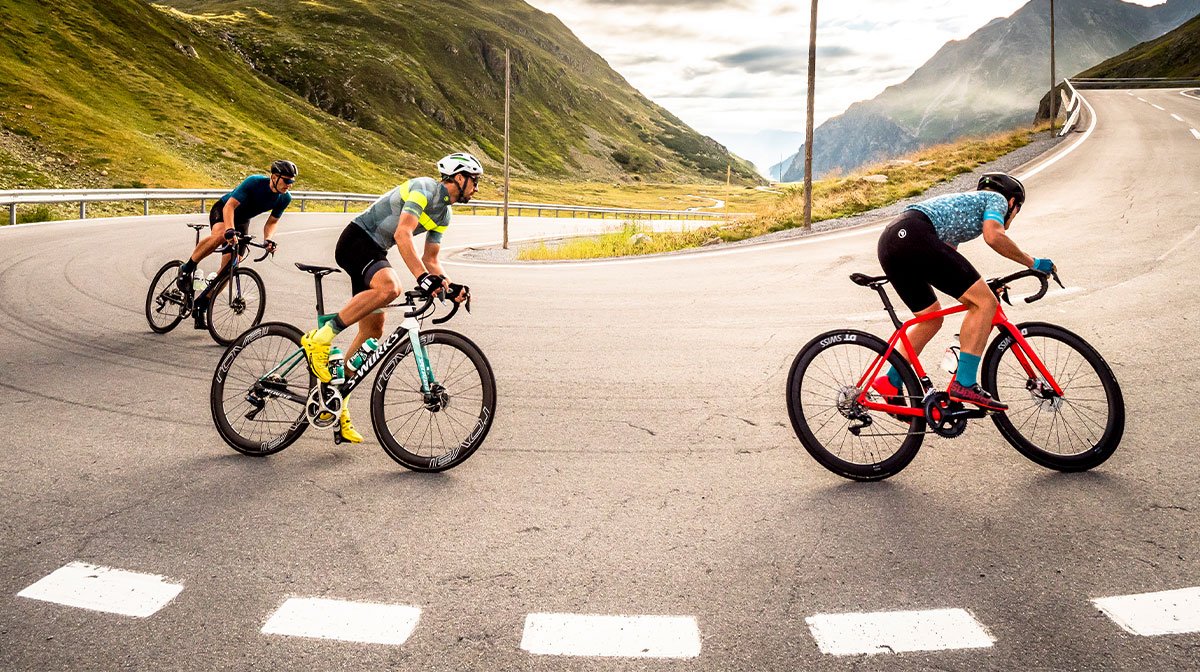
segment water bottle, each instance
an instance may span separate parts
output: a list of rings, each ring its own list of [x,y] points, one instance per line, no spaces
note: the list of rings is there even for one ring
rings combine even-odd
[[[951,344],[946,350],[942,362],[942,368],[952,374],[956,374],[958,366],[958,358],[960,350],[959,334],[955,334]]]
[[[217,276],[217,272],[210,272],[207,277],[206,284],[210,284],[215,280]]]
[[[196,269],[193,275],[193,288],[195,292],[201,292],[207,285],[204,272],[200,269]]]
[[[367,338],[357,352],[349,359],[349,367],[356,371],[360,369],[373,352],[378,349],[378,341],[373,338]]]
[[[344,361],[344,356],[342,351],[336,347],[331,347],[327,367],[331,376],[330,385],[340,385],[345,382]]]

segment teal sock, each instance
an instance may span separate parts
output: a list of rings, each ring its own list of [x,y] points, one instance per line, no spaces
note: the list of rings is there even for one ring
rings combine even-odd
[[[970,387],[977,383],[977,377],[980,361],[980,356],[964,352],[960,352],[958,358],[958,364],[956,378],[957,382],[965,387]]]
[[[886,374],[890,383],[898,390],[902,389],[903,380],[899,371],[894,367],[890,367],[888,373]]]

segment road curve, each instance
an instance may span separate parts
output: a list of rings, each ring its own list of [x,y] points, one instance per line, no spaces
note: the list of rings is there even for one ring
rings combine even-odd
[[[403,472],[376,445],[334,446],[324,431],[313,431],[271,459],[242,458],[223,445],[208,420],[207,386],[221,349],[185,325],[164,337],[149,333],[141,313],[146,285],[161,263],[186,251],[191,235],[177,217],[60,223],[0,231],[0,423],[9,431],[0,470],[0,669],[584,669],[1190,669],[1200,634],[1136,636],[1103,616],[1091,599],[1200,587],[1200,453],[1195,450],[1196,337],[1200,145],[1200,101],[1164,91],[1085,91],[1098,119],[1088,142],[1028,180],[1029,201],[1009,232],[1025,250],[1055,259],[1071,290],[1009,311],[1010,318],[1056,322],[1084,336],[1106,356],[1122,384],[1129,415],[1125,440],[1113,459],[1092,473],[1065,475],[1045,471],[1013,452],[990,424],[977,423],[956,440],[930,439],[905,473],[877,485],[847,483],[815,465],[792,434],[783,400],[784,376],[797,349],[819,331],[849,325],[887,335],[876,297],[845,279],[851,271],[876,272],[874,227],[729,254],[683,255],[655,262],[535,267],[448,265],[453,278],[475,288],[475,312],[450,324],[482,345],[496,370],[500,395],[496,425],[481,451],[454,471],[432,476]],[[991,645],[856,659],[826,653],[807,621],[819,615],[960,608],[984,628]],[[539,655],[526,624],[531,614],[653,615],[683,617],[700,638],[675,659]],[[420,620],[403,644],[357,644],[261,632],[289,597],[415,606]],[[119,616],[16,595],[71,562],[160,576],[183,590],[149,618]],[[327,263],[345,215],[287,215],[278,258],[258,266],[268,285],[267,319],[312,324],[312,281],[291,262]],[[495,220],[462,218],[447,236],[449,244],[481,244],[498,238]],[[962,250],[987,275],[1014,270],[977,240]],[[518,235],[535,236],[562,222],[521,222]],[[349,283],[330,281],[327,302],[344,300]],[[353,400],[359,427],[370,428],[365,399]]]

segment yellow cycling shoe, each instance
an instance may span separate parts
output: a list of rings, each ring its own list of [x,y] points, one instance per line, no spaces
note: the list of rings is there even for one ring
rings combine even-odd
[[[357,432],[352,423],[349,415],[348,408],[343,407],[340,417],[340,434],[342,440],[352,443],[359,443],[363,442],[363,436]]]
[[[317,330],[312,330],[301,337],[300,343],[308,360],[312,373],[323,383],[328,383],[333,379],[328,369],[328,363],[331,345],[314,338]]]

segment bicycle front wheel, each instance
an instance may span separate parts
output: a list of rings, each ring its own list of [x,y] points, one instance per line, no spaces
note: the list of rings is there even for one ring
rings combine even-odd
[[[222,345],[229,345],[236,337],[260,323],[265,311],[265,286],[260,276],[251,269],[240,267],[235,270],[231,292],[229,280],[224,281],[211,292],[208,313],[208,326],[210,334],[215,341]]]
[[[247,455],[264,456],[279,452],[297,440],[309,426],[303,401],[316,383],[300,345],[301,332],[294,326],[283,323],[266,323],[238,337],[221,357],[210,387],[210,407],[215,426],[222,439],[237,451]]]
[[[789,372],[786,392],[789,415],[795,432],[808,453],[824,467],[843,477],[864,481],[881,480],[899,472],[913,460],[922,442],[926,424],[923,417],[893,416],[885,412],[865,409],[855,401],[861,391],[857,384],[873,362],[887,351],[887,343],[872,334],[854,330],[836,330],[819,335],[804,346],[796,357]],[[922,391],[914,369],[894,350],[887,361],[901,373],[903,388],[899,405],[921,407]],[[875,392],[868,394],[871,401],[885,403]]]
[[[175,260],[167,263],[157,272],[150,284],[146,299],[145,312],[150,328],[156,333],[167,333],[177,326],[185,315],[186,300],[176,286],[178,270],[182,265],[181,261]]]
[[[1003,332],[992,341],[983,359],[981,385],[996,398],[1011,406],[1006,413],[993,414],[992,419],[1006,440],[1027,458],[1045,467],[1062,471],[1083,471],[1100,465],[1114,453],[1123,435],[1125,416],[1123,397],[1117,380],[1103,357],[1081,337],[1056,325],[1030,322],[1016,326],[1063,391],[1063,396],[1057,396],[1036,370],[1030,373],[1018,358],[1018,348],[1011,333]]]
[[[387,454],[403,466],[416,471],[433,472],[443,471],[460,464],[472,455],[485,439],[495,417],[496,391],[494,374],[486,357],[472,341],[456,333],[443,330],[432,330],[421,333],[420,340],[437,385],[427,393],[423,391],[411,345],[407,337],[382,361],[371,396],[371,414],[374,431]]]

